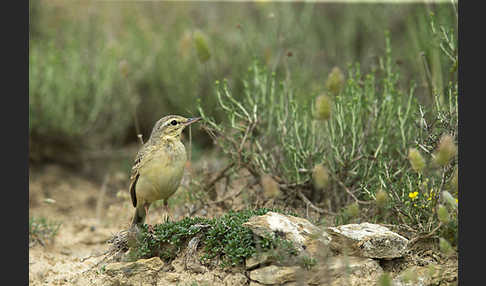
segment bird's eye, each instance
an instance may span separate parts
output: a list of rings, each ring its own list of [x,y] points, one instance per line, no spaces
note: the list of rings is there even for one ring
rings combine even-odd
[[[171,126],[172,124],[173,126],[177,125],[177,121],[176,120],[172,120],[171,122]]]

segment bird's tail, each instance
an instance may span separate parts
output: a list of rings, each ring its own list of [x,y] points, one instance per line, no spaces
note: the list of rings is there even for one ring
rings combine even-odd
[[[137,209],[136,207],[135,212],[132,220],[131,227],[133,227],[136,225],[142,225],[145,221],[146,216],[146,212],[143,206],[137,206]]]

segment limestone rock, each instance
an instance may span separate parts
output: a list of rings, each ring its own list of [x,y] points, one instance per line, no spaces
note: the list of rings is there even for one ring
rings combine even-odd
[[[225,285],[226,286],[245,286],[248,280],[246,276],[240,273],[236,273],[234,274],[230,274],[225,277],[223,281],[223,282]]]
[[[250,270],[255,268],[258,266],[267,262],[271,259],[271,255],[270,254],[266,252],[261,252],[263,253],[258,253],[246,259],[245,264],[247,270]]]
[[[260,268],[251,271],[249,275],[250,279],[255,281],[266,285],[270,284],[281,284],[287,282],[296,280],[296,273],[302,269],[297,266],[287,267],[283,266],[281,267],[274,265],[264,267]]]
[[[168,272],[167,274],[166,272],[164,276],[165,280],[166,280],[170,282],[176,282],[180,281],[181,277],[180,279],[180,274],[178,273],[172,272]]]
[[[375,284],[379,277],[383,272],[383,270],[377,261],[369,258],[346,256],[336,256],[334,257],[330,257],[316,268],[312,268],[307,274],[306,282],[310,285],[345,285],[356,286],[375,285]]]
[[[341,253],[346,253],[353,256],[357,256],[381,259],[389,259],[401,257],[404,255],[409,241],[404,237],[391,231],[387,228],[376,224],[366,223],[362,223],[360,224],[350,224],[327,228],[327,232],[331,235],[332,241],[331,239],[330,247],[334,250]]]
[[[121,274],[125,276],[131,276],[139,273],[143,273],[149,275],[150,273],[159,271],[164,266],[164,262],[158,257],[154,257],[149,259],[142,259],[132,262],[119,262],[108,264],[105,268],[105,273],[110,276],[115,276]]]
[[[248,227],[257,235],[262,236],[269,235],[273,236],[278,235],[288,240],[292,241],[299,251],[306,251],[312,256],[318,255],[322,257],[322,253],[326,250],[330,240],[330,237],[322,230],[305,219],[292,216],[289,216],[274,212],[269,212],[264,215],[251,217],[248,222],[247,222],[242,225]]]
[[[383,270],[377,261],[369,258],[341,256],[328,257],[318,265],[308,270],[306,270],[298,266],[280,266],[272,265],[252,270],[249,275],[251,280],[266,285],[270,285],[274,284],[279,285],[344,285],[357,286],[374,285],[383,271]]]
[[[430,264],[426,266],[412,266],[402,271],[393,281],[393,286],[424,286],[439,285],[457,282],[457,265],[451,264],[438,265],[436,264]]]

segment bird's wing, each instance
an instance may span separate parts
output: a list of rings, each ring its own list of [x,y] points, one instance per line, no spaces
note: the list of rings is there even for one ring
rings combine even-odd
[[[139,170],[143,160],[146,148],[143,148],[138,152],[131,170],[130,178],[129,183],[129,189],[133,206],[135,207],[137,206],[136,189],[136,185],[139,175]]]

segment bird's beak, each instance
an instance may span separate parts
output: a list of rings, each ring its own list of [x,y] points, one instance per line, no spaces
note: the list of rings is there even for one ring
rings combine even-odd
[[[186,126],[196,122],[200,120],[201,118],[202,117],[198,117],[194,118],[190,118],[186,121],[184,125],[186,125]]]

